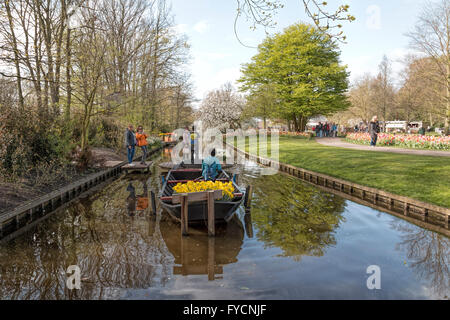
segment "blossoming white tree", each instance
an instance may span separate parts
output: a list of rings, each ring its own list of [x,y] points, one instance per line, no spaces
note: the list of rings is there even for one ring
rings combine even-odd
[[[219,89],[210,91],[203,100],[200,109],[200,118],[206,128],[210,128],[215,127],[221,130],[228,128],[236,129],[240,127],[240,120],[245,101],[242,95],[238,94],[230,83],[227,83]]]

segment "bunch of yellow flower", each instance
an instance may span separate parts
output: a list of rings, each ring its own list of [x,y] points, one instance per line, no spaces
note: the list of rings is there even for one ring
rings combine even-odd
[[[213,190],[222,190],[223,198],[221,199],[233,199],[234,195],[234,189],[233,185],[231,181],[227,182],[215,181],[216,182],[210,181],[201,181],[197,182],[191,181],[186,182],[188,183],[179,183],[173,187],[174,192],[179,193],[184,193],[199,192]]]

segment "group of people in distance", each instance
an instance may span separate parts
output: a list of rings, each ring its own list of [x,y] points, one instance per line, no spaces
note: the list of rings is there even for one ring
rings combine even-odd
[[[323,123],[323,125],[320,121],[317,125],[312,128],[316,135],[316,137],[337,137],[337,133],[338,129],[337,125],[335,123],[331,123],[331,124],[327,122]]]
[[[141,164],[146,164],[146,158],[148,150],[147,149],[148,142],[147,141],[148,135],[144,131],[142,126],[140,124],[137,128],[137,130],[135,133],[133,125],[130,124],[127,129],[125,133],[125,145],[127,149],[127,156],[129,165],[133,167],[133,160],[135,152],[135,147],[140,147],[143,153],[141,161]]]

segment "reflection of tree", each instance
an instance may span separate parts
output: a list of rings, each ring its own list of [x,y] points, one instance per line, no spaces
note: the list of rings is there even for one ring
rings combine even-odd
[[[121,288],[147,288],[157,284],[163,286],[171,274],[173,258],[166,248],[159,232],[158,220],[151,219],[147,216],[139,217],[128,217],[124,201],[129,193],[125,191],[129,181],[119,181],[95,195],[75,202],[66,210],[41,223],[33,230],[0,248],[0,299],[92,299],[115,298],[122,293]],[[81,290],[67,290],[65,282],[67,278],[65,271],[69,265],[77,265],[81,267],[83,281]],[[116,189],[118,183],[121,187]]]
[[[342,214],[346,202],[343,198],[330,194],[291,178],[279,175],[264,176],[251,182],[254,186],[254,193],[252,207],[252,220],[257,229],[257,238],[270,246],[280,247],[283,251],[283,256],[291,256],[298,260],[304,255],[320,256],[324,254],[324,249],[328,246],[335,244],[334,231],[343,219]]]
[[[450,282],[450,239],[441,234],[414,226],[401,220],[396,220],[392,222],[392,227],[402,233],[401,237],[402,241],[397,244],[397,249],[405,251],[409,262],[408,264],[421,279],[426,280],[434,293],[441,298],[449,298]]]

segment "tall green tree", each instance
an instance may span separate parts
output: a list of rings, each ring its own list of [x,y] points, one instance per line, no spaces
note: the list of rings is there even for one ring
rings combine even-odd
[[[268,128],[267,127],[267,119],[271,118],[277,108],[278,99],[275,91],[272,85],[268,84],[259,86],[258,90],[254,92],[247,97],[242,116],[243,119],[246,119],[254,117],[262,118],[264,125],[264,129]]]
[[[346,109],[349,105],[345,93],[348,88],[348,73],[345,66],[340,64],[340,51],[335,41],[315,27],[305,24],[295,24],[285,29],[283,33],[278,33],[265,39],[258,47],[258,53],[252,58],[252,62],[244,65],[241,71],[243,75],[238,81],[242,84],[241,89],[253,94],[259,91],[261,86],[269,85],[273,87],[279,101],[277,112],[280,118],[293,121],[295,130],[304,130],[308,118],[318,115],[328,115],[338,111]]]

